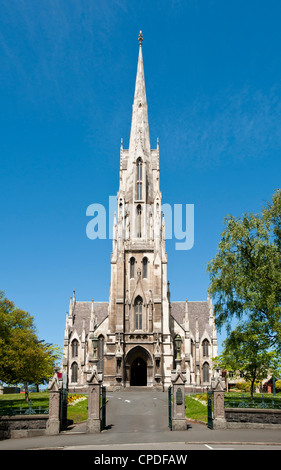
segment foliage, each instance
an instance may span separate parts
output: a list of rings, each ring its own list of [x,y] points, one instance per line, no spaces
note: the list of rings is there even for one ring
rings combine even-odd
[[[250,392],[251,388],[251,384],[246,382],[239,382],[235,384],[235,388],[240,391],[249,392]]]
[[[210,276],[209,293],[214,300],[214,313],[216,325],[220,329],[224,324],[230,332],[233,319],[253,321],[258,321],[263,335],[267,337],[272,347],[281,351],[281,190],[277,190],[270,201],[260,214],[245,213],[242,217],[235,217],[228,215],[225,219],[225,228],[221,236],[217,254],[208,264],[207,270]]]
[[[10,384],[22,383],[25,385],[26,399],[28,402],[28,393],[27,382],[32,383],[39,384],[43,382],[53,375],[54,366],[60,357],[60,350],[57,346],[48,344],[43,341],[38,339],[33,317],[29,313],[19,309],[9,300],[5,297],[3,292],[0,292],[0,381]]]
[[[255,321],[240,323],[235,330],[234,329],[223,343],[224,347],[222,354],[214,361],[218,363],[220,368],[229,370],[235,374],[242,373],[245,381],[251,383],[251,395],[253,395],[255,385],[267,377],[270,370],[277,370],[280,365],[280,361],[279,356],[276,351],[270,348],[270,342],[266,334],[264,335],[261,322]]]
[[[277,380],[275,383],[276,392],[279,393],[281,392],[281,380]]]

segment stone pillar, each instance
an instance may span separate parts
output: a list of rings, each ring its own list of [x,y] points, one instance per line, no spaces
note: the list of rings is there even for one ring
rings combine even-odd
[[[48,388],[49,390],[49,418],[47,422],[46,429],[46,435],[54,435],[59,434],[60,430],[60,406],[62,387],[62,379],[58,379],[58,370],[55,370],[55,373],[53,377],[49,382]]]
[[[172,417],[172,430],[186,430],[187,426],[186,427],[185,408],[185,387],[186,377],[185,371],[181,371],[178,367],[176,371],[172,371],[171,378],[173,390],[173,394]]]
[[[225,387],[223,382],[220,377],[219,377],[216,384],[214,389],[213,390],[213,429],[224,429],[226,426],[226,424],[224,402]]]
[[[94,370],[87,373],[88,391],[88,409],[87,432],[90,433],[99,433],[101,429],[101,420],[100,397],[100,388],[102,383],[102,379],[101,375],[97,371],[95,367]]]

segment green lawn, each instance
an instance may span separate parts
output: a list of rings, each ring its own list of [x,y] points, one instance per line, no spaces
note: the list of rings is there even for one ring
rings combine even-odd
[[[12,406],[16,408],[22,407],[23,408],[29,408],[30,404],[25,402],[25,393],[17,393],[15,394],[6,394],[0,395],[0,409]],[[49,407],[49,392],[40,392],[36,393],[29,393],[29,400],[31,400],[33,407],[41,407],[45,409]]]
[[[68,405],[67,413],[67,417],[69,420],[73,420],[73,423],[84,421],[88,419],[88,398],[87,396],[86,400],[78,402],[73,405]],[[69,394],[70,397],[77,394]],[[82,395],[85,396],[87,395]]]
[[[185,403],[186,407],[185,414],[187,418],[192,419],[206,423],[207,423],[207,393],[198,395],[186,395],[185,398]]]
[[[0,395],[0,415],[1,413],[1,409],[13,407],[14,408],[29,408],[30,404],[25,402],[25,394],[6,394]],[[67,418],[74,421],[74,423],[88,419],[88,399],[77,403],[73,405],[68,405]],[[40,392],[36,393],[29,393],[29,400],[31,400],[31,404],[32,408],[42,407],[43,410],[49,407],[49,392]],[[69,398],[70,397],[77,394],[69,394]]]

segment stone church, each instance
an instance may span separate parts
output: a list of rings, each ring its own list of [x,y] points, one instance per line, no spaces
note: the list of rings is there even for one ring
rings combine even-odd
[[[113,244],[111,256],[111,282],[108,302],[78,301],[74,291],[70,301],[65,330],[62,367],[67,376],[69,390],[81,391],[86,383],[87,371],[93,368],[93,357],[96,358],[98,370],[102,372],[104,384],[109,391],[124,387],[145,386],[165,391],[171,385],[171,371],[175,369],[175,358],[180,358],[181,369],[186,371],[186,391],[198,391],[211,384],[212,368],[212,358],[218,354],[216,333],[211,300],[201,301],[171,301],[169,285],[167,281],[167,258],[165,238],[165,221],[161,209],[161,195],[159,181],[159,148],[158,139],[156,149],[151,149],[150,141],[143,61],[142,44],[143,38],[140,32],[139,39],[139,50],[129,145],[129,149],[124,149],[121,140],[120,161],[120,182],[117,197],[117,212],[114,216],[113,229]]]

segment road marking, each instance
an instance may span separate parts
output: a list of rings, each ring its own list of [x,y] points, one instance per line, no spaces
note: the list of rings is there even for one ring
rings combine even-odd
[[[206,447],[211,450],[233,450],[233,448],[229,448],[225,447],[217,448],[214,449],[214,448],[206,444],[205,445]]]
[[[211,450],[214,450],[212,447],[206,444],[205,445],[206,447]]]

